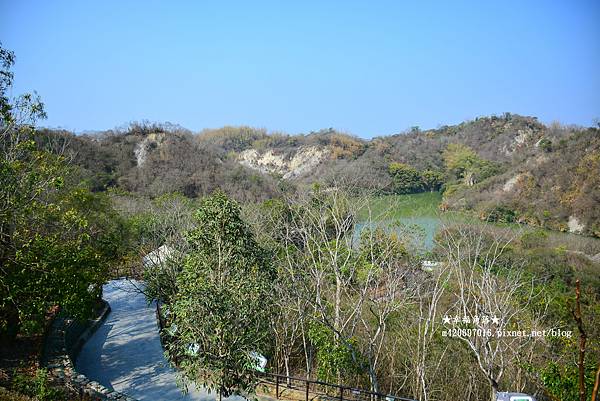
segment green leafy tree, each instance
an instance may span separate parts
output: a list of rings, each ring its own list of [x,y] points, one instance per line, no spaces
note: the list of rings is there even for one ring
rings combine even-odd
[[[546,391],[561,401],[576,401],[580,400],[579,387],[578,385],[579,373],[577,365],[573,364],[565,365],[560,365],[554,362],[549,362],[546,367],[542,369],[540,377]],[[588,389],[593,388],[596,372],[596,367],[592,362],[585,365],[585,375],[584,379]],[[587,394],[591,394],[590,390]]]
[[[476,152],[466,145],[458,144],[449,144],[443,154],[444,162],[450,179],[463,180],[465,184],[472,185],[498,173],[498,167],[493,163],[478,156]]]
[[[28,332],[38,331],[48,310],[53,306],[61,306],[77,318],[91,314],[94,302],[99,295],[108,263],[119,253],[119,219],[111,209],[106,197],[92,194],[86,187],[75,182],[74,171],[61,156],[39,148],[34,127],[36,119],[45,117],[43,105],[35,95],[25,95],[11,100],[6,94],[12,83],[11,67],[14,61],[13,53],[0,48],[2,70],[0,74],[0,213],[0,337],[10,343],[21,330]]]
[[[201,384],[225,396],[235,393],[253,392],[257,379],[255,353],[264,353],[269,343],[269,325],[271,309],[270,287],[275,275],[266,252],[259,246],[249,228],[241,218],[239,205],[219,191],[204,199],[195,215],[197,227],[188,234],[189,252],[178,280],[178,292],[171,310],[174,317],[171,331],[175,330],[175,339],[168,348],[169,354],[177,357],[185,379]]]
[[[421,179],[423,183],[424,188],[432,192],[439,191],[444,183],[444,174],[440,171],[427,169],[429,170],[424,170],[421,174]]]
[[[389,165],[388,169],[393,181],[393,189],[396,194],[405,194],[419,192],[423,191],[423,184],[420,173],[415,168],[403,163],[394,162]]]
[[[356,339],[348,339],[343,342],[339,340],[331,328],[319,323],[313,323],[309,329],[309,338],[316,348],[317,366],[317,375],[320,380],[327,382],[335,382],[341,377],[346,379],[363,371],[363,365],[366,365],[361,356],[357,356],[354,350],[358,348]]]

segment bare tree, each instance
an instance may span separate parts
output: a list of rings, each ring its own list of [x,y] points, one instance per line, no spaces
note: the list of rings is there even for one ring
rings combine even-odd
[[[298,299],[302,299],[309,307],[305,314],[333,331],[336,343],[349,351],[354,362],[368,373],[372,389],[379,392],[377,376],[390,316],[409,298],[402,296],[406,286],[406,278],[412,267],[406,251],[409,241],[403,238],[399,226],[379,224],[374,222],[385,220],[382,216],[374,216],[370,209],[368,195],[360,195],[341,184],[325,189],[319,189],[288,200],[289,214],[281,230],[284,244],[280,263],[292,281]],[[342,381],[342,373],[338,371],[338,382]],[[306,345],[304,354],[308,357]],[[305,335],[302,340],[306,344]]]
[[[194,226],[192,201],[180,195],[173,195],[163,196],[152,201],[135,196],[113,195],[113,203],[118,211],[127,218],[136,220],[138,226],[142,226],[130,257],[126,260],[123,273],[132,278],[144,278],[145,286],[138,289],[149,298],[167,303],[177,290],[176,281],[184,259],[188,252],[188,243],[185,236]]]
[[[278,360],[278,364],[283,363],[285,374],[288,378],[288,385],[292,384],[289,378],[291,375],[291,358],[297,348],[300,341],[306,352],[305,329],[307,315],[309,306],[305,299],[298,297],[296,292],[293,287],[294,283],[287,275],[284,274],[279,276],[277,281],[273,287],[275,294],[273,298],[277,309],[277,313],[273,314],[271,326],[275,336],[275,349],[277,354],[281,357],[282,361]],[[308,355],[305,359],[309,360]]]
[[[579,332],[579,344],[578,367],[578,375],[579,395],[580,401],[586,401],[585,365],[585,359],[587,335],[584,328],[581,310],[581,304],[580,299],[581,295],[580,286],[580,280],[576,279],[576,304],[575,308],[572,312],[574,318]]]
[[[486,226],[473,226],[457,225],[442,231],[442,243],[445,259],[451,270],[455,284],[454,296],[455,301],[450,311],[451,317],[446,317],[446,323],[453,323],[452,335],[460,339],[471,351],[477,362],[478,367],[488,381],[490,388],[490,399],[495,401],[500,381],[509,367],[518,359],[520,351],[536,339],[526,333],[519,333],[518,323],[526,323],[517,319],[528,317],[529,323],[535,324],[528,312],[530,304],[534,297],[533,284],[523,279],[520,265],[503,266],[502,257],[515,237],[515,233],[509,230],[486,230]]]
[[[383,352],[383,348],[388,331],[388,322],[391,316],[400,310],[408,301],[411,297],[407,282],[409,276],[414,270],[414,262],[407,257],[405,245],[399,237],[400,233],[399,227],[392,225],[386,227],[382,226],[375,229],[364,229],[360,241],[361,256],[369,267],[363,275],[363,280],[356,280],[352,286],[355,293],[355,298],[362,299],[364,305],[360,314],[360,321],[361,331],[366,341],[363,352],[368,359],[368,371],[372,390],[376,392],[380,391],[377,373]]]
[[[441,328],[441,313],[439,309],[440,304],[446,292],[446,288],[450,278],[448,264],[443,263],[439,265],[428,274],[422,276],[420,281],[415,285],[414,302],[418,310],[416,326],[416,345],[407,351],[412,357],[412,367],[415,373],[413,380],[414,391],[422,401],[427,401],[431,399],[431,382],[442,362],[446,353],[446,345],[437,361],[430,361],[430,355],[432,351],[433,343]],[[414,335],[410,331],[408,335]]]

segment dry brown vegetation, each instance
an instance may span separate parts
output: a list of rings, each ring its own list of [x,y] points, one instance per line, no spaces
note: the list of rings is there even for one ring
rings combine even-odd
[[[471,210],[483,218],[509,212],[508,219],[560,231],[568,231],[568,221],[571,215],[583,226],[582,234],[600,236],[600,129],[563,126],[557,123],[545,126],[532,117],[507,114],[500,116],[483,117],[456,125],[425,131],[414,128],[409,131],[368,141],[329,129],[314,132],[304,135],[288,135],[244,126],[205,130],[196,135],[178,126],[145,123],[91,135],[76,136],[64,131],[44,131],[55,149],[68,149],[75,163],[82,167],[82,177],[90,180],[96,190],[116,187],[154,197],[176,191],[191,197],[206,195],[219,187],[240,201],[254,201],[280,197],[281,193],[293,191],[295,187],[319,182],[329,184],[334,177],[343,177],[355,187],[385,193],[394,193],[394,184],[388,170],[390,163],[403,163],[422,173],[428,171],[445,175],[445,208]],[[275,154],[291,156],[301,148],[310,146],[328,149],[329,156],[318,165],[292,180],[250,169],[238,163],[237,155],[244,150],[271,151]],[[449,146],[459,145],[473,150],[479,159],[494,167],[491,176],[462,186],[444,165],[444,153]],[[135,155],[142,146],[145,150],[145,162],[139,166]]]

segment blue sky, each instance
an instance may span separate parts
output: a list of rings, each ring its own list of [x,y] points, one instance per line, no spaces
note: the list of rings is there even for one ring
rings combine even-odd
[[[296,133],[332,127],[364,137],[396,133],[415,125],[426,129],[505,111],[539,117],[541,121],[589,125],[600,116],[600,1],[402,1],[243,1],[56,1],[0,0],[0,42],[16,53],[14,95],[36,89],[45,101],[49,118],[42,124],[79,131],[107,129],[135,120],[170,121],[194,130],[225,125],[248,125]]]

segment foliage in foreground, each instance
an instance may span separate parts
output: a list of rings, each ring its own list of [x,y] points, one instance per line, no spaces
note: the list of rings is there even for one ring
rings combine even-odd
[[[246,348],[263,352],[269,358],[268,370],[293,376],[307,376],[419,399],[442,400],[462,398],[472,400],[488,399],[494,391],[518,390],[531,393],[545,401],[544,394],[562,394],[565,400],[571,399],[561,391],[576,380],[577,333],[570,311],[575,277],[582,279],[582,308],[588,330],[588,363],[599,356],[598,293],[600,286],[594,263],[581,254],[557,247],[556,238],[542,232],[526,231],[523,235],[511,228],[461,220],[445,227],[445,234],[437,237],[437,247],[425,257],[444,262],[433,270],[421,269],[421,255],[412,246],[411,231],[387,218],[379,204],[376,214],[368,211],[373,199],[359,199],[340,190],[317,188],[293,199],[270,201],[254,207],[247,206],[238,218],[249,222],[255,243],[269,250],[270,261],[277,274],[268,284],[270,308],[261,315],[270,322],[264,344]],[[207,333],[198,332],[199,325],[216,328],[231,326],[231,319],[248,319],[250,311],[233,302],[231,289],[217,286],[215,269],[204,267],[217,259],[219,244],[230,251],[227,255],[239,254],[240,243],[222,240],[230,230],[215,228],[204,221],[219,221],[228,213],[205,212],[193,222],[189,244],[180,248],[188,257],[180,270],[169,271],[169,264],[152,268],[154,285],[160,292],[162,279],[166,277],[167,300],[168,341],[175,342],[168,352],[181,367],[190,362],[194,367],[184,371],[190,381],[217,383],[222,374],[231,374],[251,384],[255,379],[254,364],[243,352],[228,360],[228,366],[246,366],[236,372],[226,372],[208,353],[201,360],[199,339],[217,350],[232,338],[203,340]],[[505,323],[504,329],[556,329],[573,331],[572,337],[550,337],[531,339],[507,338],[469,343],[462,339],[442,336],[444,314],[462,313],[463,303],[471,314],[494,308],[498,315],[515,315]],[[487,345],[499,351],[482,365],[490,369],[478,368],[477,356],[484,359]],[[185,310],[185,340],[173,303]],[[374,214],[381,217],[379,223],[355,224]],[[203,199],[202,208],[220,203]],[[553,372],[552,364],[571,368]],[[231,392],[253,389],[249,384]],[[242,315],[230,311],[239,307]],[[245,331],[239,338],[247,341]],[[456,328],[478,328],[460,325]]]
[[[40,401],[57,401],[70,399],[64,391],[58,388],[52,387],[49,382],[47,370],[43,369],[38,369],[33,377],[28,376],[24,374],[16,374],[13,378],[11,385],[11,389],[17,393],[32,397]]]
[[[203,200],[195,216],[197,227],[188,234],[189,252],[177,281],[178,290],[169,309],[171,318],[170,327],[174,337],[168,347],[168,354],[178,359],[179,366],[186,379],[202,384],[225,397],[233,393],[251,393],[256,383],[256,353],[266,353],[269,331],[269,316],[271,311],[270,286],[274,278],[274,272],[266,253],[255,240],[252,233],[240,217],[240,206],[219,191]]]
[[[106,196],[91,193],[84,183],[78,183],[76,173],[64,157],[39,147],[32,126],[38,118],[45,117],[42,104],[36,96],[24,95],[14,100],[9,99],[7,93],[12,83],[10,68],[14,60],[12,53],[0,48],[2,68],[0,76],[0,313],[0,337],[9,343],[21,331],[38,332],[46,314],[51,307],[59,305],[76,317],[84,317],[91,313],[104,281],[106,267],[118,254],[120,246],[120,219],[112,209]]]

